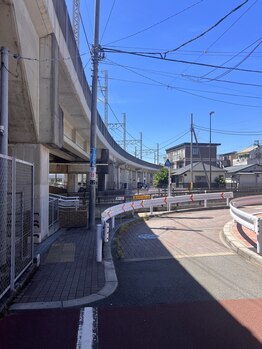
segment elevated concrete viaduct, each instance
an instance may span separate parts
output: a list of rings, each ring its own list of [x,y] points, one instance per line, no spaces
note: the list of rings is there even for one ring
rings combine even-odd
[[[39,221],[41,229],[41,240],[48,235],[48,206],[49,190],[48,179],[49,173],[68,173],[68,185],[71,191],[77,191],[77,174],[89,172],[89,160],[91,92],[86,79],[64,0],[0,0],[0,46],[8,48],[9,54],[9,104],[9,135],[9,155],[35,164],[35,212],[39,213]],[[158,170],[159,166],[138,159],[123,150],[112,138],[98,114],[97,125],[97,156],[98,162],[108,158],[108,171],[98,173],[98,190],[126,188],[136,188],[138,178],[145,179],[148,183],[152,183],[152,175]]]

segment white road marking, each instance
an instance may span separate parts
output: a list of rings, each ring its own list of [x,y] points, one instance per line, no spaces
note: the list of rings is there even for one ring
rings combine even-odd
[[[84,307],[86,308],[81,308],[80,312],[79,325],[78,332],[76,349],[92,349],[93,347],[94,335],[94,312],[92,307]]]

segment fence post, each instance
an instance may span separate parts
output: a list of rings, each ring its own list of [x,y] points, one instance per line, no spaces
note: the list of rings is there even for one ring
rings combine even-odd
[[[153,213],[153,205],[151,200],[150,209],[150,215],[154,214]]]
[[[257,253],[261,255],[262,255],[262,220],[260,219],[258,219],[257,230]]]
[[[11,291],[15,291],[15,233],[16,213],[16,159],[12,157],[12,187],[11,208],[12,213],[11,214],[11,253],[10,272],[10,287]]]
[[[97,262],[102,262],[102,235],[103,225],[101,224],[97,224],[96,229],[96,258]]]

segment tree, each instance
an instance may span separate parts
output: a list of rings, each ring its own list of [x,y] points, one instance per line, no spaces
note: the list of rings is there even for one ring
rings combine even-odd
[[[167,187],[168,183],[168,179],[169,173],[168,169],[166,167],[162,167],[160,171],[155,174],[153,178],[153,183],[155,187]]]
[[[226,182],[225,183],[225,179],[223,175],[219,175],[219,176],[215,178],[215,182],[220,186],[218,187],[224,186]]]

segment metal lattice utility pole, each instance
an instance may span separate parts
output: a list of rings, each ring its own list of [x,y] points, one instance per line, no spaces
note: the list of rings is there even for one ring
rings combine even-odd
[[[126,149],[126,113],[123,113],[123,145],[125,151]]]
[[[140,158],[142,161],[142,132],[140,132]]]
[[[104,72],[105,87],[104,85],[104,123],[107,129],[108,127],[108,72],[106,69]]]
[[[100,0],[96,0],[95,5],[95,20],[94,43],[92,49],[93,72],[92,79],[92,90],[91,113],[90,141],[90,186],[89,209],[89,229],[93,232],[95,229],[95,214],[96,192],[96,138],[97,116],[97,93],[98,71],[98,65],[100,57],[100,53],[101,49],[99,43],[99,28],[100,6]]]
[[[80,9],[80,0],[73,0],[73,31],[76,43],[79,48],[79,27]]]

